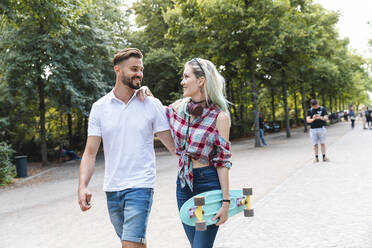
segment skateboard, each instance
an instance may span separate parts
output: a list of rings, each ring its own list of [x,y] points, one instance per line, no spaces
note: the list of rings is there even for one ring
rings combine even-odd
[[[186,201],[182,206],[180,210],[180,216],[183,223],[190,226],[195,226],[197,231],[205,231],[208,225],[216,224],[218,220],[212,221],[213,217],[216,215],[222,204],[222,190],[214,190],[201,193]],[[254,214],[253,210],[250,205],[250,197],[252,194],[252,188],[245,188],[242,190],[229,190],[230,198],[230,205],[228,215],[230,217],[235,215],[243,211],[245,217],[252,217]]]

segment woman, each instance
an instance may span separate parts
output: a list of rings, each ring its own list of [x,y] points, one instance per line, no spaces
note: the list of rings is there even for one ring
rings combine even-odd
[[[218,230],[218,226],[226,222],[228,218],[229,200],[229,182],[228,175],[231,164],[229,160],[231,156],[229,138],[230,120],[227,107],[227,101],[224,96],[223,92],[224,88],[224,79],[219,73],[213,63],[207,60],[196,58],[186,63],[181,84],[184,90],[183,94],[184,98],[173,103],[166,111],[176,146],[176,152],[179,156],[179,163],[177,183],[177,200],[179,210],[187,200],[200,193],[221,188],[224,200],[220,209],[214,218],[219,221],[214,225],[208,226],[206,231],[195,231],[195,227],[193,227],[183,224],[185,232],[190,242],[192,248],[205,248],[212,247]]]
[[[176,152],[179,157],[179,162],[177,182],[177,202],[179,210],[187,200],[200,193],[212,190],[222,190],[223,200],[222,205],[214,219],[218,222],[214,225],[207,226],[207,231],[196,231],[194,227],[183,224],[184,229],[192,248],[207,248],[212,247],[219,227],[228,220],[228,211],[230,202],[229,197],[229,170],[231,163],[229,160],[231,156],[229,139],[230,119],[227,104],[228,103],[224,96],[224,79],[217,70],[214,64],[206,59],[194,58],[186,63],[184,68],[183,79],[181,82],[184,92],[183,93],[184,98],[177,101],[166,108],[166,112],[169,122],[176,147]]]

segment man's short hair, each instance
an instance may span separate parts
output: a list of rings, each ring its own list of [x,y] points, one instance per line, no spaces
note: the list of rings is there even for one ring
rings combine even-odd
[[[311,103],[312,107],[313,106],[318,104],[318,102],[316,99],[312,99],[310,103]]]
[[[129,59],[130,57],[134,57],[142,59],[143,57],[143,56],[140,50],[136,48],[126,48],[116,53],[113,59],[113,64],[114,66],[117,65],[123,61]]]

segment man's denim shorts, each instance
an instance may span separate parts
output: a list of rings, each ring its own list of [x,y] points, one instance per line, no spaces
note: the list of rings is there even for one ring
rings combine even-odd
[[[117,234],[121,240],[145,244],[146,242],[146,231],[148,219],[152,204],[153,198],[153,188],[131,188],[115,192],[106,192],[108,209],[111,221]]]
[[[320,128],[311,128],[310,130],[310,134],[313,144],[313,145],[317,145],[318,143],[323,144],[325,144],[326,138],[326,128],[324,127]]]

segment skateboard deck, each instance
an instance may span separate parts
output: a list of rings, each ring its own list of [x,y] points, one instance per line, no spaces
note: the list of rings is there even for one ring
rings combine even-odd
[[[192,226],[196,226],[196,230],[200,231],[205,230],[207,225],[211,225],[217,223],[218,220],[213,221],[214,216],[216,215],[222,204],[222,190],[212,190],[214,191],[209,191],[199,194],[188,200],[184,203],[180,210],[180,215],[181,219],[184,224]],[[229,190],[230,198],[230,203],[228,215],[230,217],[235,215],[243,211],[245,216],[249,217],[253,216],[253,209],[250,208],[250,195],[252,195],[252,188],[248,188],[241,190]]]

